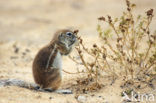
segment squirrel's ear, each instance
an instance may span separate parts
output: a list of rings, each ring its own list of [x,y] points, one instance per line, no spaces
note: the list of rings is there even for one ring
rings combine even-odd
[[[58,40],[61,40],[63,36],[63,33],[60,33],[58,36]]]

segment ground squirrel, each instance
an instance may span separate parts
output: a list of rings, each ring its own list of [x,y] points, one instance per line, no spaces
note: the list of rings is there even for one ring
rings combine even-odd
[[[62,55],[68,55],[71,51],[74,46],[74,45],[77,41],[77,36],[76,36],[78,32],[77,30],[74,31],[66,29],[64,30],[60,30],[57,32],[55,34],[51,42],[40,50],[39,51],[36,56],[33,62],[33,66],[32,68],[34,80],[35,80],[36,84],[38,84],[40,88],[45,89],[43,90],[49,89],[53,91],[58,89],[61,83],[62,77]]]

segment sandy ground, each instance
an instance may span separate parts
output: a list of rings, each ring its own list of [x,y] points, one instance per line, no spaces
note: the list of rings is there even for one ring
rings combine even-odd
[[[120,16],[125,8],[124,4],[124,0],[0,0],[0,79],[5,79],[14,78],[25,81],[33,83],[32,70],[32,62],[35,56],[39,49],[50,41],[52,37],[54,32],[59,29],[66,28],[75,28],[80,30],[79,34],[84,37],[85,43],[93,44],[93,42],[98,41],[97,36],[96,28],[98,23],[97,18],[100,16],[112,15],[114,17]],[[31,90],[14,86],[10,86],[8,87],[0,87],[0,103],[75,103],[79,102],[75,97],[75,93],[67,95],[63,94],[50,93],[38,92]],[[110,80],[105,80],[105,87],[99,91],[86,94],[80,94],[86,98],[81,99],[86,103],[121,103],[121,90],[120,86],[121,80],[117,80],[116,83],[110,86],[109,84]],[[135,11],[138,15],[138,13],[142,14],[150,8],[154,8],[156,11],[156,0],[132,0],[138,5]],[[74,75],[63,73],[63,82],[61,88],[70,88],[71,84],[75,84],[75,79],[78,75]],[[70,60],[66,57],[63,57],[63,69],[72,72],[76,72],[76,65]],[[155,29],[156,21],[155,17],[151,25],[152,29]],[[156,14],[155,10],[153,14]]]

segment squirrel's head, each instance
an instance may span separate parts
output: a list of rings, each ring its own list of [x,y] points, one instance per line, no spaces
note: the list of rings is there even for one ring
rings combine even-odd
[[[74,31],[67,29],[63,29],[65,30],[61,30],[57,32],[56,33],[55,42],[57,46],[58,49],[60,50],[61,54],[65,55],[69,54],[74,46],[78,41],[77,36],[78,30],[74,30]]]
[[[76,33],[70,30],[64,30],[61,32],[60,33],[58,37],[58,43],[63,44],[69,47],[70,47],[75,44],[75,43],[77,40]]]

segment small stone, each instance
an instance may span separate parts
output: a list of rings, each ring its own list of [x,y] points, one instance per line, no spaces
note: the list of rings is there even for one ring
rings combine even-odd
[[[103,96],[98,96],[100,98]]]
[[[10,59],[18,59],[18,57],[16,56],[11,56]]]
[[[54,99],[51,97],[49,97],[49,99]]]
[[[25,49],[26,52],[30,52],[30,50],[29,49]]]
[[[25,53],[24,51],[22,54],[23,56],[27,54]]]
[[[37,99],[41,98],[40,94],[38,97],[37,95]]]
[[[77,100],[82,103],[85,103],[86,99],[86,97],[84,96],[78,96]]]
[[[20,52],[19,51],[19,48],[16,47],[14,51],[16,53]]]
[[[72,91],[67,89],[63,90],[57,90],[54,92],[61,94],[72,94]]]
[[[94,94],[91,95],[92,97],[96,95]]]
[[[102,103],[110,103],[106,101],[104,102]]]

